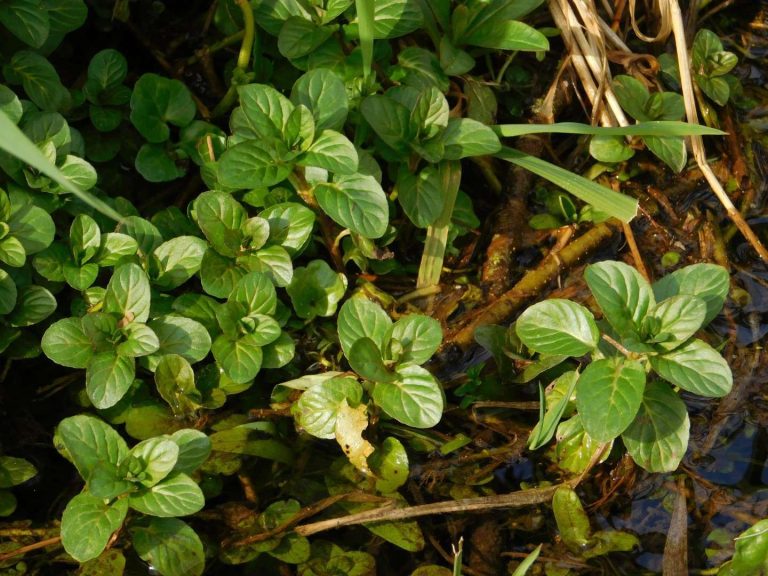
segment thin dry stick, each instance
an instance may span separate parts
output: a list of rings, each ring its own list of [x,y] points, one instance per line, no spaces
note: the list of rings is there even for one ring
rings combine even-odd
[[[469,512],[501,508],[515,508],[549,502],[560,484],[555,486],[519,491],[508,494],[435,503],[402,508],[385,507],[346,516],[298,526],[294,530],[297,534],[308,536],[321,532],[345,526],[383,522],[394,522],[432,515]]]
[[[768,252],[741,214],[736,208],[708,164],[702,138],[698,136],[691,136],[690,140],[695,160],[713,191],[725,209],[729,217],[755,250],[763,261],[768,262]],[[672,31],[674,36],[687,119],[689,123],[698,124],[698,119],[685,36],[685,30],[681,11],[677,0],[666,0],[670,14]]]
[[[26,553],[32,551],[49,546],[60,543],[61,537],[57,536],[50,538],[32,544],[15,549],[3,554],[0,554],[0,563],[6,560]]]
[[[622,226],[625,238],[629,246],[635,265],[640,273],[647,281],[651,281],[648,271],[645,265],[639,250],[637,244],[634,234],[629,224],[622,222]]]

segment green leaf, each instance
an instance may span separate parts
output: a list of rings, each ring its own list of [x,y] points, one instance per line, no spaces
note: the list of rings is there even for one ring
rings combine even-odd
[[[286,179],[293,169],[293,155],[281,140],[248,140],[235,145],[224,152],[219,161],[219,180],[223,185],[237,189],[263,187],[276,185]]]
[[[656,299],[660,301],[679,294],[695,296],[705,302],[707,310],[703,325],[709,324],[721,310],[729,291],[730,281],[728,271],[723,267],[712,264],[701,263],[688,266],[667,275],[653,284],[653,289]]]
[[[345,293],[347,285],[346,276],[336,272],[323,260],[313,260],[305,267],[297,268],[294,272],[293,279],[286,289],[290,297],[296,315],[307,320],[311,320],[318,316],[329,317],[335,314],[339,302]]]
[[[515,324],[518,337],[530,349],[540,353],[555,355],[581,356],[595,349],[599,340],[599,333],[592,314],[586,308],[568,300],[552,299],[535,304],[523,312]]]
[[[268,221],[270,229],[269,242],[282,246],[293,258],[301,253],[307,245],[311,236],[316,216],[312,210],[300,204],[288,202],[272,205],[261,212],[260,217]]]
[[[382,352],[374,341],[367,337],[356,340],[353,345],[348,356],[348,360],[352,369],[360,376],[371,381],[391,383],[397,379],[397,375],[386,366],[382,359]]]
[[[650,356],[651,366],[662,378],[688,391],[707,397],[723,397],[732,389],[733,379],[731,370],[725,359],[713,348],[701,340],[695,339],[672,351],[659,356]]]
[[[283,135],[283,140],[291,149],[305,151],[311,145],[316,133],[314,119],[309,109],[303,105],[297,105],[289,116]]]
[[[254,378],[261,368],[263,356],[258,336],[249,334],[235,341],[225,336],[220,336],[213,342],[212,349],[213,356],[224,371],[235,383],[244,383]]]
[[[13,311],[16,304],[18,293],[15,283],[9,274],[4,270],[0,269],[0,315],[6,315]]]
[[[615,357],[593,361],[588,365],[579,378],[576,388],[576,404],[586,431],[592,438],[602,443],[609,442],[620,435],[633,421],[640,407],[646,382],[645,370],[640,362]]]
[[[112,49],[106,49],[98,52],[91,59],[88,68],[88,79],[84,88],[86,95],[90,101],[96,104],[100,103],[99,97],[103,91],[121,85],[127,76],[128,68],[127,61],[123,54],[116,50]]]
[[[149,182],[157,183],[162,182],[168,182],[181,177],[186,173],[186,169],[177,163],[170,150],[168,150],[164,144],[147,143],[142,145],[137,154],[135,160],[135,168],[143,178]]]
[[[644,138],[644,142],[648,148],[653,153],[673,170],[678,173],[684,169],[687,162],[687,152],[685,146],[685,140],[681,137],[649,137]]]
[[[118,355],[113,352],[104,352],[94,355],[88,364],[86,371],[86,388],[89,398],[96,408],[103,409],[113,406],[127,393],[135,377],[135,362],[133,358]]]
[[[104,500],[87,493],[81,493],[70,500],[62,514],[61,531],[62,543],[67,553],[79,562],[85,562],[99,556],[106,546],[113,533],[121,527],[127,513],[128,507],[126,500],[117,500],[111,504],[105,504]]]
[[[174,468],[179,454],[179,447],[173,440],[162,437],[156,437],[144,440],[133,447],[126,459],[121,465],[121,469],[128,469],[128,478],[147,488],[152,487],[167,477]]]
[[[353,144],[344,135],[332,130],[325,130],[319,134],[306,152],[300,157],[299,164],[305,166],[313,166],[323,168],[333,173],[340,174],[353,174],[357,172],[358,164],[358,154]]]
[[[551,392],[546,398],[546,412],[531,432],[528,441],[528,447],[532,450],[537,450],[549,442],[554,436],[561,419],[570,403],[579,378],[579,373],[573,370],[563,374],[551,383]],[[540,395],[542,402],[545,398],[541,388]],[[558,391],[564,389],[564,393],[555,395]],[[552,402],[549,397],[553,397]]]
[[[258,138],[267,140],[281,139],[289,116],[294,108],[293,104],[284,96],[270,86],[262,84],[251,84],[238,87],[241,108],[234,110],[231,121],[232,129],[235,134],[241,134],[247,138]]]
[[[20,268],[26,263],[26,253],[22,244],[19,239],[13,236],[7,236],[0,240],[0,262],[2,262],[13,268]]]
[[[438,321],[428,316],[417,314],[413,314],[401,318],[393,324],[384,341],[397,341],[400,349],[398,357],[392,359],[397,361],[398,365],[407,364],[422,364],[428,361],[437,350],[442,341],[442,330]]]
[[[170,133],[169,124],[180,127],[186,126],[194,119],[196,112],[195,104],[189,91],[183,83],[177,80],[164,77],[151,73],[141,75],[134,87],[130,103],[131,109],[130,118],[132,123],[145,139],[151,143],[160,143],[168,140]]]
[[[296,105],[304,105],[311,111],[314,118],[316,131],[319,133],[327,129],[341,132],[347,117],[349,106],[346,90],[343,82],[336,74],[326,68],[316,68],[303,75],[294,83],[291,93],[291,101]]]
[[[409,473],[409,465],[407,452],[401,442],[393,437],[387,437],[368,459],[369,464],[373,473],[377,477],[376,488],[380,493],[390,493],[395,491],[407,481]]]
[[[48,13],[40,0],[5,0],[0,6],[0,22],[6,29],[23,42],[34,48],[39,48],[45,43],[50,31],[50,25]]]
[[[157,228],[149,221],[138,216],[129,216],[122,219],[118,231],[123,233],[133,238],[137,241],[140,250],[145,254],[149,254],[163,242],[162,236]]]
[[[4,112],[13,124],[18,124],[22,117],[23,113],[23,108],[21,102],[16,94],[9,88],[3,85],[0,85],[0,111]]]
[[[654,295],[648,283],[635,268],[621,262],[613,261],[604,261],[587,267],[584,273],[585,280],[607,320],[620,336],[624,337],[633,336],[638,336],[642,321],[655,305]]]
[[[311,21],[301,17],[290,17],[285,22],[282,27],[278,36],[278,48],[281,54],[287,58],[292,59],[296,59],[308,54],[317,48],[332,36],[334,28],[329,26],[319,26]]]
[[[81,564],[78,576],[101,576],[106,574],[118,576],[123,576],[126,562],[125,558],[121,550],[115,549],[110,549],[105,551],[99,556],[91,560]]]
[[[435,165],[428,165],[415,174],[403,166],[399,172],[396,184],[399,201],[409,219],[417,226],[421,228],[426,228],[434,223],[443,211],[444,205],[444,195],[439,170]]]
[[[393,383],[377,383],[374,388],[372,396],[377,405],[387,414],[405,425],[417,428],[430,428],[436,425],[442,417],[443,405],[443,396],[439,384],[429,372],[419,366],[413,365],[399,368],[397,372],[399,379]]]
[[[652,342],[658,342],[658,346],[666,350],[672,350],[687,340],[697,332],[702,325],[706,314],[706,305],[702,300],[694,296],[685,295],[671,296],[658,304],[651,314],[655,325]]]
[[[384,348],[388,333],[392,326],[392,322],[386,312],[377,304],[362,296],[355,296],[344,303],[339,313],[337,325],[339,340],[345,356],[349,358],[352,347],[356,341],[362,338],[370,338],[380,350]]]
[[[501,151],[495,156],[524,168],[545,179],[559,186],[600,211],[625,222],[630,221],[637,214],[638,202],[630,197],[614,192],[587,179],[542,160],[511,148],[503,147]]]
[[[205,553],[202,542],[194,530],[181,520],[174,518],[148,518],[132,524],[130,528],[133,546],[139,557],[164,576],[201,576],[205,567]]]
[[[91,343],[82,326],[79,318],[66,318],[56,322],[48,327],[41,340],[41,346],[45,355],[54,362],[60,365],[72,368],[87,368],[93,354]]]
[[[505,21],[490,21],[472,28],[469,34],[465,34],[458,39],[457,43],[501,50],[524,51],[549,51],[549,42],[543,34],[530,26],[515,20],[507,20]]]
[[[44,0],[45,9],[47,10],[50,22],[50,28],[52,33],[64,34],[75,30],[79,28],[85,23],[88,13],[87,5],[82,0]]]
[[[59,451],[63,451],[74,464],[82,478],[88,479],[97,465],[103,461],[117,465],[128,454],[128,448],[122,437],[110,426],[98,418],[82,414],[63,419],[58,425],[55,436],[56,446]]]
[[[79,266],[71,262],[66,262],[63,267],[63,272],[64,278],[69,285],[76,290],[81,291],[88,289],[98,277],[99,267],[96,263],[89,263]]]
[[[57,304],[55,297],[46,289],[40,286],[32,285],[22,288],[18,293],[18,300],[12,314],[9,315],[6,319],[10,326],[17,327],[24,327],[39,323],[47,318],[53,313],[56,308]]]
[[[368,97],[361,103],[361,111],[365,119],[379,137],[390,147],[399,152],[406,152],[411,137],[410,128],[410,111],[402,104],[384,95],[373,95]]]
[[[85,214],[79,214],[73,221],[71,226],[69,235],[71,248],[76,261],[82,265],[92,259],[99,249],[101,242],[101,234],[98,225],[94,219]]]
[[[641,407],[634,421],[622,435],[622,439],[629,453],[635,462],[649,472],[672,472],[677,468],[684,455],[688,445],[690,425],[686,406],[665,382],[653,381],[647,384]]]
[[[204,496],[198,485],[188,476],[182,473],[173,473],[157,484],[130,495],[128,502],[131,508],[148,515],[167,518],[193,514],[202,509],[205,503]]]
[[[152,354],[158,350],[159,346],[159,341],[158,337],[150,327],[143,323],[132,322],[123,328],[122,331],[125,340],[116,346],[116,350],[119,355],[135,358]]]
[[[619,127],[606,127],[570,122],[564,122],[549,124],[504,124],[492,127],[502,137],[513,137],[531,134],[554,133],[601,136],[658,136],[723,135],[722,131],[702,125],[676,121],[659,120],[657,121],[643,121],[632,125]]]
[[[301,395],[297,404],[298,413],[297,420],[300,426],[308,433],[318,438],[327,439],[334,439],[337,415],[340,407],[344,402],[350,406],[356,406],[361,402],[363,390],[356,378],[342,376],[328,379],[318,383],[307,390]]]
[[[717,576],[740,576],[748,574],[758,574],[768,572],[768,519],[763,519],[754,524],[735,538],[735,551],[731,560],[722,565]]]
[[[323,183],[315,186],[314,193],[320,207],[337,223],[364,237],[374,239],[383,236],[386,231],[389,220],[389,210],[386,196],[380,184],[371,176],[359,174],[340,176],[332,183]]]
[[[12,200],[12,212],[7,222],[10,234],[18,238],[27,255],[36,254],[48,247],[53,240],[56,229],[51,216],[43,209],[33,204],[29,204],[22,207],[15,206]]]
[[[284,367],[294,358],[296,345],[292,337],[283,331],[277,340],[269,344],[262,349],[263,358],[262,367],[269,369],[275,369]]]
[[[34,465],[22,458],[18,458],[9,456],[0,456],[0,489],[8,488],[22,484],[36,475],[37,475],[37,470]]]
[[[202,263],[203,256],[207,248],[206,242],[199,238],[192,236],[179,236],[160,245],[152,254],[150,261],[150,268],[153,272],[154,279],[153,283],[163,290],[172,290],[178,287],[191,278],[199,271]]]
[[[210,437],[214,454],[218,452],[247,455],[263,458],[290,465],[294,459],[293,450],[281,442],[273,438],[265,437],[265,431],[259,425],[263,423],[255,423],[248,425],[243,425],[213,433]]]
[[[187,428],[176,431],[169,437],[179,446],[179,452],[174,471],[191,474],[206,461],[211,452],[211,441],[204,433],[197,430]]]
[[[626,139],[620,136],[595,136],[590,141],[589,151],[591,156],[599,161],[609,163],[618,163],[626,161],[633,157],[635,152],[633,148],[627,143]]]
[[[239,253],[244,239],[241,229],[247,219],[247,214],[242,205],[229,194],[215,191],[201,193],[194,201],[194,216],[198,225],[210,243],[213,249],[224,256],[234,257]]]
[[[121,215],[108,205],[99,199],[85,192],[72,183],[41,151],[30,139],[26,137],[4,112],[0,112],[0,131],[4,136],[0,141],[0,149],[30,165],[56,182],[65,190],[71,193],[88,205],[114,220],[121,220]]]
[[[591,531],[589,518],[584,510],[579,498],[575,491],[570,486],[560,486],[553,495],[552,505],[557,527],[564,544],[573,552],[579,553],[586,548],[590,541]]]
[[[161,357],[155,369],[155,380],[158,392],[163,399],[168,403],[176,417],[190,417],[202,405],[202,396],[195,386],[195,377],[193,369],[187,360],[181,356],[174,354],[168,354]]]
[[[258,272],[250,272],[241,279],[237,283],[229,296],[230,301],[239,303],[243,305],[245,309],[245,315],[251,315],[255,314],[270,315],[274,314],[277,306],[277,295],[273,284],[266,275]]]
[[[423,22],[423,16],[417,3],[413,0],[378,0],[373,4],[373,39],[389,39],[401,37],[421,27]],[[366,22],[360,21],[360,14],[358,10],[358,17],[345,29],[352,34],[355,30],[355,23],[359,28],[358,35],[362,38],[364,28],[367,32]]]
[[[631,76],[625,75],[620,75],[615,77],[612,83],[613,90],[622,108],[631,116],[636,120],[643,122],[655,119],[648,116],[646,109],[646,105],[650,97],[648,90],[643,83]]]
[[[234,260],[221,255],[212,249],[208,249],[204,254],[201,266],[200,276],[203,289],[206,293],[218,298],[226,298],[234,288],[236,284],[247,272],[243,267],[238,266]]]
[[[439,49],[440,63],[442,68],[445,73],[451,76],[460,76],[466,74],[471,71],[475,64],[475,59],[465,51],[458,48],[453,44],[448,36],[443,36],[440,41]],[[479,118],[473,116],[471,112],[468,114],[474,119],[479,120]],[[470,99],[470,110],[472,107],[472,99]],[[492,97],[495,102],[495,96]],[[474,81],[475,84],[480,84]]]
[[[89,493],[98,498],[111,500],[128,492],[134,489],[133,483],[125,479],[125,474],[118,470],[118,466],[110,462],[104,461],[100,461],[93,470],[87,481],[87,486]]]
[[[420,139],[427,139],[436,136],[446,128],[449,122],[449,108],[447,100],[441,91],[436,86],[431,86],[422,91],[417,98],[411,111],[410,118],[411,131]]]
[[[129,263],[116,268],[107,286],[104,298],[104,311],[116,314],[129,321],[146,322],[149,316],[150,302],[150,291],[149,280],[145,272],[137,264]]]
[[[149,323],[149,327],[154,331],[158,338],[159,346],[156,354],[147,359],[147,364],[150,369],[154,370],[161,357],[170,354],[176,354],[181,356],[191,363],[199,362],[207,356],[211,346],[211,337],[203,324],[189,317],[168,315],[156,318]]]
[[[58,74],[53,66],[45,57],[30,51],[20,50],[13,55],[8,66],[16,77],[20,79],[25,92],[34,103],[41,109],[47,111],[55,111],[63,109],[69,105],[71,98],[69,92],[62,84]]]
[[[237,258],[237,264],[249,271],[261,273],[270,279],[273,284],[278,287],[285,287],[291,283],[293,275],[293,268],[291,258],[288,252],[280,246],[270,246],[254,252]]]

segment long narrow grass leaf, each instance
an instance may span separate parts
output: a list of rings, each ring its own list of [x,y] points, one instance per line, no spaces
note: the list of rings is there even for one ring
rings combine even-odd
[[[363,60],[363,67],[364,77],[368,77],[372,68],[374,33],[374,21],[375,17],[374,8],[374,4],[375,0],[355,0],[357,14],[360,44]]]
[[[504,147],[496,156],[528,170],[562,188],[597,209],[625,222],[629,222],[637,213],[638,201],[628,196],[613,191],[581,176],[515,149]]]
[[[618,136],[653,136],[662,137],[666,136],[719,135],[724,135],[725,132],[702,125],[678,121],[649,121],[623,127],[598,127],[580,123],[568,122],[549,124],[505,124],[493,126],[493,128],[498,135],[504,137],[515,137],[529,134],[552,133],[587,135]]]
[[[71,193],[88,205],[105,215],[117,221],[122,220],[122,216],[110,206],[94,196],[74,185],[54,164],[49,161],[37,147],[8,117],[4,112],[0,110],[0,133],[4,135],[0,139],[0,149],[14,156],[49,177],[65,190]]]

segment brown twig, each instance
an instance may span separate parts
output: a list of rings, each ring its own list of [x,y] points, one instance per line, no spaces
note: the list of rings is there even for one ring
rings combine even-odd
[[[60,535],[55,537],[49,538],[35,543],[18,548],[2,554],[0,554],[0,562],[2,562],[9,559],[26,553],[32,551],[52,545],[59,544],[61,540]]]
[[[502,508],[514,508],[545,503],[550,501],[555,491],[560,485],[543,488],[524,490],[507,494],[434,503],[402,508],[395,508],[388,506],[346,516],[298,526],[294,530],[298,535],[307,536],[345,526],[383,522],[394,522],[432,515],[462,513]]]

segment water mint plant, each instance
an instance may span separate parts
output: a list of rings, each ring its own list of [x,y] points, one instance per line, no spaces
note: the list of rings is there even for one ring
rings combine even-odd
[[[529,307],[516,322],[516,333],[524,345],[543,356],[555,356],[561,359],[587,357],[590,361],[581,369],[565,373],[555,382],[540,421],[528,441],[532,449],[544,445],[555,435],[558,422],[573,401],[577,413],[571,421],[596,442],[609,443],[620,437],[635,462],[649,471],[672,471],[680,464],[688,445],[689,423],[687,410],[676,389],[707,397],[722,397],[731,390],[733,379],[728,363],[713,347],[694,335],[714,318],[723,306],[729,287],[728,275],[724,269],[710,264],[691,265],[674,272],[651,285],[633,268],[621,262],[606,261],[588,266],[584,277],[604,317],[599,323],[587,308],[568,300],[552,299]]]

